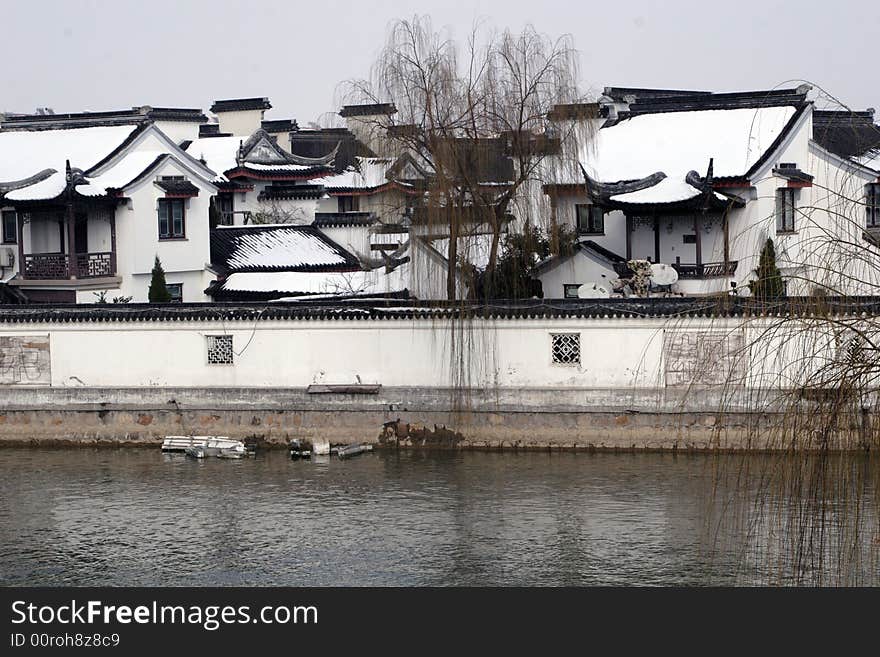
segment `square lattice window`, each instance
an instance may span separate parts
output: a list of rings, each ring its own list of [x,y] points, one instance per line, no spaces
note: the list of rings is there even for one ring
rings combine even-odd
[[[214,336],[210,335],[206,336],[207,344],[207,358],[208,364],[233,364],[233,359],[234,355],[233,348],[233,336],[229,335],[218,335]]]
[[[562,333],[560,334],[551,334],[551,347],[552,361],[554,364],[575,365],[580,364],[581,360],[580,353],[580,333]]]

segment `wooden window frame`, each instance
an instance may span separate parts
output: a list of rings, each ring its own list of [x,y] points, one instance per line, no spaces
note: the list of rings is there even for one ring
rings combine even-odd
[[[867,184],[865,188],[866,196],[866,228],[880,228],[880,182]]]
[[[171,289],[175,288],[179,289],[179,298],[175,299],[172,294],[171,303],[183,303],[183,283],[167,283],[166,287],[171,295]]]
[[[782,187],[777,189],[776,196],[776,234],[792,234],[796,232],[796,217],[797,209],[796,196],[797,188]]]
[[[338,195],[337,209],[339,213],[343,213],[360,212],[360,197],[356,195]]]
[[[18,218],[16,210],[2,210],[2,244],[18,244]],[[13,238],[10,240],[7,230],[7,218],[11,216],[13,224]]]
[[[577,232],[580,235],[605,235],[604,214],[604,210],[599,206],[592,204],[575,204],[575,216]],[[586,226],[583,225],[581,212],[586,211]]]
[[[574,299],[578,298],[578,290],[581,284],[563,284],[563,298],[570,299]],[[573,289],[573,295],[568,295],[572,287]]]
[[[179,240],[186,239],[186,204],[185,199],[161,198],[158,205],[158,229],[160,241]],[[174,205],[180,203],[181,213],[181,233],[177,234],[174,230],[174,224],[173,209]],[[167,221],[168,233],[164,235],[162,234],[163,208],[165,213],[165,220]]]

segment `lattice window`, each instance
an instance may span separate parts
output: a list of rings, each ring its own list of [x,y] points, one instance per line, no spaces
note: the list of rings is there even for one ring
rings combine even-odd
[[[207,342],[207,356],[208,364],[233,364],[234,353],[233,350],[233,336],[229,335],[210,335],[206,336]]]
[[[580,333],[561,333],[559,334],[551,334],[551,346],[552,362],[556,364],[573,365],[577,365],[581,363],[580,348]]]

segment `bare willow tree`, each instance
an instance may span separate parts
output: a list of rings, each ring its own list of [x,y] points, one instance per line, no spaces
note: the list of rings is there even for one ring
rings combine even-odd
[[[823,91],[816,102],[827,101],[821,121],[815,118],[813,140],[822,147],[810,159],[814,182],[795,212],[798,231],[775,256],[779,267],[759,266],[756,272],[771,271],[785,279],[789,296],[761,295],[735,304],[744,317],[733,329],[744,332],[747,338],[739,357],[747,364],[740,378],[730,378],[721,413],[735,414],[735,407],[751,409],[744,443],[767,450],[769,454],[716,457],[716,490],[731,492],[712,522],[715,533],[733,527],[735,535],[746,538],[741,547],[743,575],[776,584],[851,585],[877,584],[880,567],[880,363],[880,184],[880,131],[869,112],[854,112]]]
[[[516,217],[518,226],[547,221],[533,208],[540,207],[541,183],[549,170],[543,161],[558,153],[565,136],[548,129],[547,115],[554,105],[579,101],[577,55],[568,36],[553,40],[529,26],[519,33],[489,31],[476,26],[463,44],[434,29],[428,18],[395,21],[368,80],[348,82],[345,95],[351,102],[393,105],[397,114],[372,119],[371,129],[385,155],[409,155],[415,168],[423,172],[421,206],[415,208],[416,217],[437,233],[447,238],[446,297],[456,299],[464,282],[458,280],[459,239],[479,231],[491,236],[485,274],[490,282],[497,266],[502,235],[511,221],[514,206],[526,210]]]

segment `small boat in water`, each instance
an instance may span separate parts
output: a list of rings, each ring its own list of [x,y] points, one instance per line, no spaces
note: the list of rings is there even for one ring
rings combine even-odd
[[[242,458],[248,454],[246,447],[243,442],[226,437],[210,436],[167,436],[163,442],[162,447],[162,452],[182,452],[194,458],[203,458],[211,456],[225,458]]]
[[[339,458],[346,458],[358,455],[368,451],[372,451],[372,445],[368,444],[361,444],[344,445],[336,448],[336,453]]]

